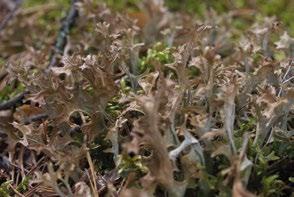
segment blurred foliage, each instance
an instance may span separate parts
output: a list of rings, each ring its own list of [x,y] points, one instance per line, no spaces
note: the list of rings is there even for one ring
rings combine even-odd
[[[239,9],[244,10],[249,9],[256,10],[256,14],[254,14],[250,20],[252,21],[261,15],[262,16],[277,16],[282,22],[288,30],[291,35],[294,35],[294,24],[293,20],[294,16],[294,1],[290,0],[232,0],[186,0],[165,0],[166,4],[170,9],[172,11],[179,11],[188,12],[192,14],[195,14],[203,18],[205,15],[206,10],[211,9],[215,10],[219,14],[224,14],[230,11]],[[137,9],[137,5],[141,2],[138,0],[106,0],[105,2],[116,9],[120,10],[124,10],[126,8],[132,11]],[[241,18],[235,18],[234,24],[237,28],[241,29],[245,29],[248,25],[248,19],[245,20]]]

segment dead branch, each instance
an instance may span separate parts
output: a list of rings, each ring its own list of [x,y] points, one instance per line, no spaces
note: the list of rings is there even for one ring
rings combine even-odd
[[[60,29],[56,40],[55,45],[50,57],[50,61],[48,67],[51,67],[55,65],[59,56],[63,55],[65,46],[66,46],[67,42],[67,37],[71,28],[75,22],[75,21],[78,16],[78,11],[75,4],[80,0],[72,0],[71,3],[71,7]]]
[[[23,100],[25,97],[25,96],[28,92],[29,91],[25,91],[21,93],[9,100],[5,102],[1,103],[0,104],[0,110],[7,110],[12,108],[19,104],[21,104]]]
[[[24,124],[30,124],[30,123],[44,120],[48,118],[48,114],[44,113],[42,113],[40,114],[34,115],[30,117],[28,117],[28,118],[24,120]]]
[[[0,24],[0,31],[2,31],[6,26],[11,19],[15,16],[17,11],[21,5],[22,4],[22,0],[16,0],[14,8],[13,8],[10,12],[3,20]]]

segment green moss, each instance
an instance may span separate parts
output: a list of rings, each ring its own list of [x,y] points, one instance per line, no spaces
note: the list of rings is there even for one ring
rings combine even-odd
[[[119,156],[118,167],[118,172],[121,176],[126,177],[130,172],[134,172],[141,176],[147,173],[148,172],[148,168],[143,164],[142,157],[138,155],[133,157],[125,156],[121,155]]]
[[[139,71],[142,73],[148,69],[153,69],[154,64],[153,66],[152,62],[154,61],[158,61],[163,64],[170,63],[172,62],[172,57],[171,50],[170,48],[166,48],[162,43],[158,42],[150,49],[148,49],[147,54],[146,56],[141,58],[140,61],[139,67]]]
[[[4,59],[0,57],[0,70],[2,68],[5,62],[5,60]]]
[[[28,8],[32,7],[46,4],[50,3],[55,4],[55,3],[60,6],[70,7],[69,6],[69,5],[71,1],[72,0],[25,0],[23,4],[23,8]]]
[[[1,184],[0,187],[0,196],[3,197],[8,197],[12,196],[9,194],[11,194],[11,190],[9,186],[10,182],[11,183],[13,182],[10,180],[8,181],[7,181]]]
[[[27,191],[29,184],[30,177],[26,176],[27,177],[24,177],[21,183],[17,186],[16,190],[20,192],[21,193],[25,193],[23,192]]]
[[[285,185],[283,181],[279,180],[279,176],[277,175],[270,175],[272,176],[263,177],[262,180],[263,192],[263,196],[275,197],[279,196],[283,196],[283,192],[282,191]]]
[[[113,97],[107,104],[106,108],[106,112],[110,117],[115,118],[119,115],[123,108],[122,104],[119,103],[118,98],[119,97]],[[127,89],[129,90],[130,88],[128,85]],[[126,91],[125,89],[121,91]]]
[[[0,93],[0,101],[7,100],[11,98],[24,91],[25,90],[25,86],[21,83],[19,83],[16,88],[11,85],[7,85]]]

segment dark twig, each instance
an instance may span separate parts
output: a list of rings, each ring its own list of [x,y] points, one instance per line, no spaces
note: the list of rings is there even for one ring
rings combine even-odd
[[[25,96],[28,92],[29,91],[25,91],[21,93],[15,97],[5,102],[1,103],[0,104],[0,110],[5,110],[12,109],[10,108],[17,106],[15,105],[21,104],[23,100],[25,97]]]
[[[9,160],[5,157],[1,155],[0,156],[0,169],[6,171],[4,172],[8,172],[12,169],[10,169],[10,165],[8,164],[10,164]]]
[[[0,24],[0,31],[2,31],[6,26],[11,19],[15,16],[16,12],[22,3],[22,0],[16,0],[15,6],[14,7],[10,12],[3,20]]]
[[[48,157],[45,156],[43,157],[38,161],[36,165],[31,168],[26,175],[27,176],[31,175],[40,165],[44,160],[45,162],[48,161]]]
[[[70,29],[73,25],[78,15],[78,11],[75,5],[79,0],[72,0],[71,3],[71,7],[60,29],[56,40],[55,45],[50,57],[50,61],[48,67],[51,67],[55,65],[57,61],[58,57],[64,53],[64,49],[67,43],[67,37],[69,33]]]
[[[0,83],[8,74],[8,72],[4,71],[0,73]]]
[[[24,120],[24,124],[29,124],[33,122],[41,121],[48,118],[48,114],[44,113],[39,114],[35,115],[34,115]]]

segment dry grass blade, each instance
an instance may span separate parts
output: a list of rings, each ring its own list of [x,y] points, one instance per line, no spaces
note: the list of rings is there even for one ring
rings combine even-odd
[[[97,179],[93,163],[91,157],[89,153],[89,151],[87,151],[87,159],[90,167],[91,175],[90,182],[91,182],[92,190],[94,197],[99,197],[97,186],[96,179]]]

